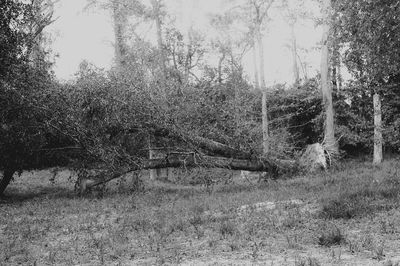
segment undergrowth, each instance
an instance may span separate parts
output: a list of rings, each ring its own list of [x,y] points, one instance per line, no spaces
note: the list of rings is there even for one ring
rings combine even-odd
[[[106,265],[144,264],[149,265],[168,263],[173,265],[182,263],[201,257],[205,259],[222,254],[243,254],[254,262],[262,261],[274,254],[281,256],[283,250],[288,254],[292,254],[291,261],[297,265],[325,265],[327,261],[313,255],[303,258],[296,255],[309,247],[332,248],[347,248],[353,255],[368,248],[378,260],[388,256],[384,245],[374,236],[363,239],[351,234],[345,222],[368,216],[375,218],[378,212],[393,210],[398,205],[400,186],[398,171],[400,164],[395,161],[390,161],[377,168],[368,163],[348,162],[326,172],[319,172],[283,180],[276,180],[256,186],[247,183],[215,184],[211,193],[202,186],[158,186],[148,187],[141,193],[114,193],[111,188],[99,199],[95,197],[77,197],[65,196],[69,190],[63,187],[59,190],[61,194],[56,194],[57,179],[51,195],[33,194],[34,178],[30,177],[9,190],[14,191],[26,187],[32,197],[19,199],[15,203],[9,202],[0,206],[0,240],[0,260],[8,265],[21,264],[51,265],[63,263],[71,264]],[[377,231],[383,235],[400,231],[397,225],[400,218],[394,215],[389,220],[381,217],[376,221]],[[277,204],[275,210],[247,208],[245,212],[237,211],[240,207],[262,202],[285,201],[298,198],[304,205],[286,204]],[[44,184],[41,180],[37,187],[42,188]]]
[[[349,219],[371,215],[378,211],[382,211],[389,210],[398,206],[398,201],[400,194],[400,171],[398,171],[400,164],[395,161],[385,162],[381,167],[375,167],[367,164],[365,168],[358,168],[341,171],[335,174],[336,184],[330,186],[329,193],[322,195],[322,206],[320,214],[322,218],[331,219]]]

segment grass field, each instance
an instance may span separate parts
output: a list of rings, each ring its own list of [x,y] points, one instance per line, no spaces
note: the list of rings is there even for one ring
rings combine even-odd
[[[7,190],[8,198],[0,202],[0,265],[195,265],[397,265],[400,260],[400,162],[391,159],[378,168],[368,163],[354,161],[342,164],[326,172],[297,176],[289,179],[273,181],[257,185],[235,178],[229,182],[215,184],[211,187],[178,185],[146,181],[144,191],[132,192],[129,179],[112,184],[104,193],[94,192],[84,197],[78,196],[74,191],[74,175],[70,179],[68,170],[60,173],[50,182],[52,174],[48,171],[24,173],[14,181]]]

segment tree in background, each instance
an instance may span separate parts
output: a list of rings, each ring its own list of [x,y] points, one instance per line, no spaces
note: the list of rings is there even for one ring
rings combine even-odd
[[[31,65],[32,49],[36,45],[37,37],[52,20],[50,15],[41,16],[38,12],[35,0],[29,4],[25,4],[18,1],[7,0],[2,2],[0,9],[0,47],[1,51],[0,58],[0,106],[0,151],[0,170],[4,170],[3,177],[0,181],[0,196],[9,183],[15,171],[31,167],[36,164],[46,163],[45,161],[37,162],[35,156],[39,150],[47,145],[50,141],[45,137],[50,135],[47,125],[49,114],[54,111],[44,107],[44,103],[51,102],[47,89],[51,79],[47,70],[37,65],[35,59]]]
[[[400,56],[400,31],[398,27],[400,24],[400,1],[387,1],[381,0],[375,1],[357,0],[355,1],[335,1],[333,6],[336,12],[334,24],[338,31],[337,40],[346,48],[344,54],[344,62],[355,78],[367,90],[367,94],[372,95],[373,100],[374,120],[374,151],[373,162],[378,165],[382,160],[382,154],[383,138],[381,98],[383,95],[388,103],[393,99],[397,99],[397,95],[400,72],[399,68]],[[392,135],[397,131],[392,129],[396,123],[394,120],[392,125],[386,125],[391,129],[388,135]]]
[[[295,29],[297,24],[302,20],[307,19],[305,18],[310,17],[310,12],[306,11],[305,0],[290,1],[286,0],[282,1],[282,5],[280,7],[281,12],[284,19],[290,28],[290,43],[289,45],[292,57],[292,61],[293,65],[292,67],[293,71],[294,83],[293,82],[294,87],[298,87],[300,84],[300,73],[299,64],[303,64],[300,62],[298,62],[299,55],[298,52],[298,47]],[[306,76],[306,73],[303,74]]]
[[[322,0],[322,8],[324,16],[323,23],[323,34],[322,38],[321,59],[321,89],[322,93],[325,116],[324,135],[324,141],[323,141],[325,149],[332,154],[337,154],[338,150],[338,145],[336,141],[335,134],[334,114],[332,96],[331,80],[329,75],[330,71],[329,69],[331,56],[330,55],[330,50],[331,18],[332,9],[331,4],[331,0]]]
[[[268,124],[267,92],[265,77],[264,62],[264,54],[263,35],[262,33],[266,24],[270,20],[269,12],[275,0],[262,1],[258,0],[250,0],[241,2],[229,11],[235,14],[247,25],[254,39],[254,43],[258,49],[259,65],[257,71],[260,82],[259,82],[262,93],[262,130],[263,140],[262,144],[263,148],[263,152],[266,156],[270,150],[270,144]]]
[[[130,36],[138,37],[135,32],[135,28],[151,18],[151,12],[140,0],[87,0],[87,5],[84,10],[96,7],[109,11],[111,16],[114,30],[114,39],[115,61],[116,66],[119,70],[123,70],[126,66],[127,57],[130,49],[128,40],[133,38]],[[134,24],[130,23],[134,17]]]
[[[30,59],[36,68],[41,68],[39,67],[47,68],[49,67],[47,57],[48,51],[46,51],[46,41],[48,42],[49,37],[42,31],[56,20],[54,18],[55,4],[60,0],[36,0],[31,2],[33,8],[31,16],[29,20],[28,27],[29,35],[32,36],[31,43],[28,49],[28,55]]]

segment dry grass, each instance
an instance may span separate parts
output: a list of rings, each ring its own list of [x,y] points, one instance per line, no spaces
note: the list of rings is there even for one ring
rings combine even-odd
[[[147,183],[145,191],[133,193],[129,188],[129,180],[114,184],[104,193],[94,193],[85,197],[76,196],[65,172],[57,176],[53,184],[49,182],[50,173],[43,171],[31,175],[25,174],[14,182],[8,191],[10,199],[0,204],[0,265],[112,265],[213,264],[258,265],[380,265],[384,262],[394,266],[400,259],[400,214],[398,207],[400,185],[400,164],[390,160],[378,169],[368,163],[354,162],[341,165],[331,171],[284,180],[272,181],[257,187],[244,181],[213,185],[212,189],[202,186],[181,186]],[[272,208],[239,208],[245,205],[251,206],[261,202],[279,202]],[[301,204],[283,203],[291,199],[300,200]]]

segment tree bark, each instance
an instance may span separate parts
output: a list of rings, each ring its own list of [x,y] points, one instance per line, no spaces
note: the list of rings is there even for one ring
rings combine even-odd
[[[383,144],[382,131],[382,120],[381,103],[380,96],[377,92],[373,95],[374,117],[374,147],[373,160],[373,164],[379,164],[382,162],[383,158],[383,153],[382,148]]]
[[[260,25],[258,25],[257,28],[256,33],[257,43],[259,51],[260,63],[259,61],[260,70],[259,68],[260,74],[260,82],[262,93],[262,125],[263,147],[263,152],[266,156],[269,152],[269,133],[268,124],[267,101],[267,91],[265,79],[264,66],[264,56],[263,43],[261,34],[260,29]]]
[[[227,158],[223,157],[205,156],[200,156],[193,153],[177,153],[166,156],[165,158],[153,159],[145,161],[143,167],[136,166],[129,168],[122,169],[122,170],[111,174],[106,178],[101,178],[93,183],[87,184],[87,189],[103,184],[120,177],[130,172],[146,169],[163,169],[168,168],[191,167],[220,168],[235,170],[241,170],[263,172],[268,172],[271,178],[277,178],[281,173],[290,172],[294,169],[296,169],[297,163],[296,161],[286,160],[274,160],[270,158],[265,158],[258,160],[248,160]],[[105,176],[103,173],[101,176]]]
[[[218,83],[220,83],[221,85],[222,81],[222,65],[224,61],[226,56],[226,52],[224,51],[223,51],[218,63]]]
[[[256,90],[259,90],[260,88],[259,75],[258,70],[257,57],[256,46],[256,42],[254,41],[252,49],[253,57],[254,66],[254,70],[255,86]]]
[[[125,58],[127,50],[125,41],[126,35],[127,19],[126,12],[123,8],[121,1],[112,1],[112,12],[114,28],[114,36],[115,42],[114,46],[115,52],[115,59],[117,67],[120,68],[124,66],[125,62]]]
[[[158,47],[160,55],[160,62],[162,70],[162,81],[161,92],[163,97],[165,98],[166,96],[165,86],[166,86],[167,71],[166,60],[166,56],[164,47],[163,43],[162,32],[162,25],[160,8],[160,1],[162,0],[151,0],[151,2],[153,9],[154,14],[154,18],[156,25],[157,35],[157,39]]]
[[[338,148],[334,133],[334,114],[332,98],[332,94],[331,81],[329,77],[329,46],[328,39],[330,30],[330,26],[329,22],[331,5],[331,0],[324,0],[324,5],[325,17],[327,21],[324,23],[323,30],[321,58],[321,86],[325,115],[324,143],[325,149],[333,153],[338,153]]]
[[[229,158],[246,159],[250,159],[254,157],[251,153],[246,152],[238,150],[229,146],[212,140],[197,136],[183,136],[177,134],[178,138],[187,142],[200,149],[204,150],[207,154],[221,156]]]
[[[300,81],[299,70],[297,59],[297,43],[294,28],[295,23],[291,23],[290,25],[291,31],[291,39],[292,45],[291,45],[293,65],[294,84],[295,88],[296,87],[298,86]]]
[[[2,196],[5,190],[11,181],[14,173],[15,173],[15,171],[10,169],[5,169],[3,173],[3,177],[0,181],[0,197]]]

